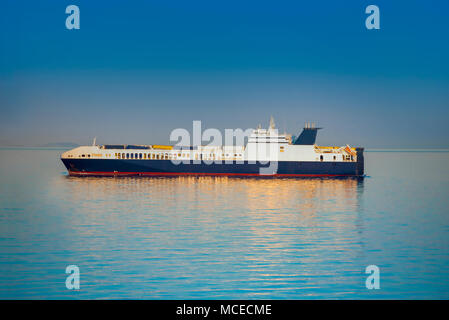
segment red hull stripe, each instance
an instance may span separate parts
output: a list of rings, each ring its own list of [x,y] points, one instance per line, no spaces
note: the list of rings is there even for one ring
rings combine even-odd
[[[178,176],[182,175],[205,176],[239,176],[276,177],[344,177],[355,176],[350,174],[282,174],[264,175],[252,173],[204,173],[182,172],[91,172],[69,171],[69,175],[74,176]]]

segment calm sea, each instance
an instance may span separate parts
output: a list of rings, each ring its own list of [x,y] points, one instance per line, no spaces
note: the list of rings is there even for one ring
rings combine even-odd
[[[362,180],[302,179],[251,179],[218,177],[124,178],[70,178],[59,159],[61,150],[23,149],[0,149],[0,298],[49,299],[135,298],[140,299],[293,299],[426,298],[449,299],[449,152],[366,152],[366,178]],[[69,291],[65,285],[65,267],[74,264],[80,268],[81,287],[79,291]],[[380,290],[368,290],[365,286],[367,265],[377,265],[380,269]]]

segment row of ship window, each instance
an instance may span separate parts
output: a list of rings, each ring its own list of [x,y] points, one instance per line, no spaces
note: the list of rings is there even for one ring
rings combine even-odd
[[[118,159],[163,159],[167,160],[177,158],[175,157],[180,157],[189,158],[191,154],[186,154],[178,153],[179,154],[164,153],[115,153],[115,158]],[[195,154],[195,158],[197,161],[199,156],[201,160],[206,158],[211,159],[215,159],[215,154]],[[234,154],[234,157],[240,157],[243,155],[241,154]],[[231,156],[228,154],[226,154],[226,158],[227,157]],[[221,157],[225,157],[224,153]]]
[[[164,153],[166,154],[158,153],[147,154],[145,153],[115,153],[115,158],[118,159],[167,159],[165,160],[176,158],[176,156],[181,157],[189,158],[191,156],[188,154],[183,154],[179,153],[175,154]],[[209,158],[207,154],[200,154],[201,159],[207,158],[211,159],[215,159],[215,154],[209,154]],[[353,155],[343,155],[343,161],[354,161]],[[82,154],[81,156],[82,158],[86,157],[90,158],[92,156],[89,154]],[[240,156],[241,158],[242,154],[234,154],[234,157]],[[323,155],[320,156],[320,161],[324,161]],[[198,154],[195,154],[195,159],[198,160]],[[333,156],[333,160],[336,161],[336,156]],[[226,154],[226,158],[229,157],[229,154]],[[225,156],[223,153],[222,156],[223,158]],[[106,156],[110,156],[107,153]]]
[[[343,161],[354,161],[354,159],[352,155],[343,155]],[[320,161],[323,161],[324,159],[323,155],[320,155]],[[334,154],[333,158],[334,162],[336,160],[336,156]]]

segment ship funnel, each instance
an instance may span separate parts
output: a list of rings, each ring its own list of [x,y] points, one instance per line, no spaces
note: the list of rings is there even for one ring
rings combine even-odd
[[[310,123],[306,122],[303,130],[299,136],[294,142],[293,144],[296,145],[314,145],[316,140],[317,132],[318,130],[323,128],[315,127],[315,123]]]

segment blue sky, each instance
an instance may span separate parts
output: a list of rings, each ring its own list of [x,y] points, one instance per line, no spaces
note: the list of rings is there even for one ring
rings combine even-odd
[[[0,145],[38,145],[52,142],[67,141],[84,144],[96,136],[99,143],[168,143],[170,131],[179,127],[190,129],[194,120],[202,120],[204,128],[250,128],[260,123],[267,125],[269,116],[273,114],[280,129],[297,134],[305,121],[314,121],[324,127],[317,140],[321,144],[349,144],[369,147],[449,148],[449,5],[448,1],[222,1],[7,1],[2,1],[0,13]],[[79,5],[81,15],[81,30],[65,29],[65,7],[71,4]],[[375,3],[380,9],[380,30],[366,30],[365,25],[365,7]]]

